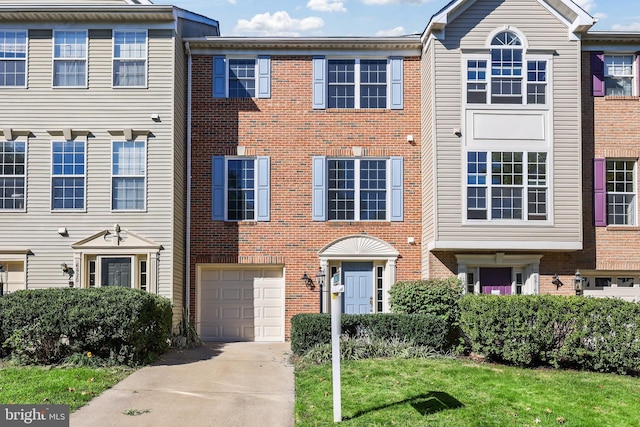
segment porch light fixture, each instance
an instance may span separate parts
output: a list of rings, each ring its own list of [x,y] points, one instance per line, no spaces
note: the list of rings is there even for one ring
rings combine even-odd
[[[557,273],[553,275],[552,284],[556,286],[556,290],[557,289],[565,284],[560,280],[558,273],[557,275]]]
[[[60,266],[62,270],[63,274],[68,274],[70,281],[75,273],[73,268],[69,266],[65,263],[62,263]]]
[[[319,293],[319,305],[320,313],[324,312],[323,311],[323,288],[326,276],[321,266],[319,267],[316,275],[316,281],[314,282],[312,278],[308,276],[306,272],[303,275],[301,279],[303,283],[310,291]],[[315,291],[316,283],[320,290]]]
[[[306,272],[304,272],[304,273],[300,280],[302,280],[304,286],[305,285],[309,290],[313,290],[315,289],[315,285],[312,279],[308,276]]]
[[[575,276],[574,279],[574,284],[575,294],[578,295],[582,295],[583,293],[583,283],[584,279],[583,279],[579,270],[576,270]]]

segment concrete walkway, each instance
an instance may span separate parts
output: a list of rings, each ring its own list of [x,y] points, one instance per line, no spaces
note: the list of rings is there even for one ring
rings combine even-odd
[[[187,350],[171,350],[154,365],[140,369],[71,415],[70,427],[164,427],[204,427],[209,426],[240,427],[264,426],[293,427],[294,383],[293,367],[288,362],[290,343],[205,343],[203,347]],[[126,413],[138,413],[138,415],[126,415]]]

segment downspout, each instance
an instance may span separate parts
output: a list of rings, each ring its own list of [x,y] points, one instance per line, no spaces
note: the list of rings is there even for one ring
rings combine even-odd
[[[190,256],[191,202],[191,186],[192,160],[191,162],[192,138],[192,108],[191,104],[192,90],[192,56],[189,43],[187,40],[185,47],[188,57],[187,86],[187,172],[186,216],[186,255],[185,262],[186,266],[185,289],[185,303],[187,312],[190,316]]]

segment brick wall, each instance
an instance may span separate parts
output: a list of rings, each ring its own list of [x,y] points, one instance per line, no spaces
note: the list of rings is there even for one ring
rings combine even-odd
[[[287,337],[290,317],[301,312],[317,312],[319,308],[318,293],[308,292],[299,279],[305,272],[313,277],[319,266],[317,253],[324,246],[341,237],[363,233],[384,240],[400,252],[397,267],[397,280],[419,279],[420,275],[421,197],[420,162],[420,98],[419,57],[404,60],[404,110],[312,110],[311,88],[312,72],[311,56],[271,56],[271,99],[212,99],[212,56],[193,56],[192,190],[191,245],[191,312],[196,313],[195,264],[201,262],[283,263],[286,267],[286,315]],[[315,222],[311,220],[312,198],[312,156],[323,155],[335,156],[349,154],[354,146],[362,147],[367,156],[404,156],[404,222]],[[271,156],[271,222],[251,222],[229,223],[211,220],[211,157],[215,155],[235,155],[237,145],[247,147],[247,154]],[[406,140],[406,134],[413,134],[416,142],[410,145]],[[415,237],[417,245],[407,244],[407,237]]]
[[[583,172],[584,251],[576,254],[578,266],[583,269],[614,270],[640,270],[640,228],[636,226],[630,227],[612,226],[596,228],[593,224],[593,158],[619,158],[636,160],[640,155],[640,100],[639,96],[629,97],[593,97],[591,93],[590,52],[583,52],[582,64],[583,70],[582,94],[583,148]]]

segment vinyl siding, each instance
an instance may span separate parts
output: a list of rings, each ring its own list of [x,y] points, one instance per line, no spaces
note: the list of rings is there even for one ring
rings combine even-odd
[[[148,88],[137,89],[112,88],[111,55],[112,43],[110,30],[89,30],[89,88],[52,89],[52,30],[31,30],[29,43],[29,87],[25,89],[8,89],[0,91],[3,101],[0,105],[0,126],[19,130],[29,130],[27,176],[27,212],[0,212],[3,235],[0,245],[4,247],[29,248],[33,254],[29,256],[27,277],[29,288],[67,286],[68,278],[62,275],[58,265],[74,261],[71,245],[115,224],[162,245],[158,275],[159,294],[171,298],[174,269],[174,240],[170,194],[174,186],[172,169],[174,123],[173,118],[174,75],[166,70],[173,70],[173,56],[166,53],[173,51],[172,30],[149,30]],[[108,131],[125,128],[150,132],[147,148],[147,212],[111,212],[111,142],[114,138]],[[86,212],[50,212],[50,201],[51,137],[49,130],[61,130],[66,127],[90,132],[86,149]],[[67,227],[68,237],[57,235],[58,227]],[[156,123],[150,119],[152,113],[158,113],[163,121]]]
[[[438,181],[437,212],[438,232],[434,239],[441,241],[500,241],[522,242],[523,249],[527,249],[527,242],[541,241],[578,243],[582,241],[581,228],[580,113],[579,106],[580,44],[569,40],[567,27],[535,0],[488,0],[477,2],[449,24],[446,30],[446,40],[442,43],[435,40],[437,88],[436,98],[437,112],[436,132],[438,144],[436,160]],[[497,224],[463,225],[464,176],[466,172],[461,146],[465,141],[453,135],[452,129],[464,126],[464,108],[461,104],[464,72],[461,68],[461,49],[484,49],[491,32],[506,25],[517,28],[528,39],[529,49],[555,51],[553,58],[553,74],[550,80],[550,89],[554,92],[553,103],[551,163],[553,204],[549,209],[553,225],[529,224],[501,226]]]
[[[422,207],[423,214],[422,219],[422,242],[429,242],[433,240],[436,232],[435,209],[436,178],[434,174],[434,160],[435,144],[433,126],[435,122],[434,99],[434,93],[432,89],[435,81],[433,61],[433,45],[429,44],[421,56],[421,64],[422,106],[421,111],[422,157],[421,161],[423,198]],[[428,264],[428,245],[422,245],[422,277],[429,277]]]

